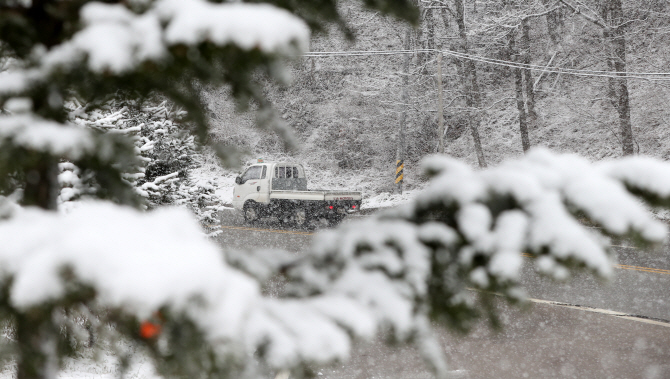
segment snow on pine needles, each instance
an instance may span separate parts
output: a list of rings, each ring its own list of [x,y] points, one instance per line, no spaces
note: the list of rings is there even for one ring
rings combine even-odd
[[[523,300],[523,289],[518,278],[523,252],[536,258],[537,270],[563,280],[571,268],[584,267],[601,276],[610,276],[613,259],[606,245],[607,236],[634,235],[651,244],[663,241],[666,230],[622,184],[621,178],[636,185],[636,194],[647,193],[641,199],[667,199],[667,189],[643,179],[649,166],[654,174],[670,178],[670,165],[624,160],[594,165],[580,158],[537,149],[523,158],[480,172],[445,157],[433,157],[424,164],[432,183],[409,204],[319,234],[312,248],[302,257],[281,256],[284,261],[273,266],[275,276],[282,272],[288,277],[287,292],[278,298],[263,297],[258,280],[226,262],[226,257],[213,242],[204,238],[196,222],[184,209],[160,209],[147,213],[106,203],[84,201],[65,215],[31,208],[17,211],[0,223],[0,281],[8,288],[6,302],[20,311],[65,302],[84,287],[95,289],[87,303],[138,320],[150,319],[160,312],[159,323],[178,325],[193,323],[208,351],[226,363],[230,358],[247,368],[259,359],[265,367],[276,369],[346,360],[355,339],[370,339],[380,330],[401,341],[415,340],[424,346],[437,346],[429,331],[430,319],[460,329],[468,329],[481,312],[481,303],[472,301],[471,288],[482,290],[477,296],[499,293],[514,301]],[[592,203],[584,200],[598,195],[610,201]],[[441,354],[433,349],[425,352],[433,361]],[[600,228],[589,228],[582,221],[589,221]],[[592,194],[575,193],[576,188]],[[439,361],[431,366],[444,367]],[[600,219],[604,211],[609,219]]]

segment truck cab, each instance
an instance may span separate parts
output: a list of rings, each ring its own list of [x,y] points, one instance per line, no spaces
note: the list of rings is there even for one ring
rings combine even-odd
[[[264,217],[275,217],[281,222],[287,222],[299,227],[304,227],[314,221],[326,220],[330,225],[335,224],[342,220],[345,215],[359,211],[362,199],[361,192],[322,190],[308,190],[306,174],[302,165],[289,162],[271,162],[255,164],[249,167],[239,176],[235,180],[235,185],[233,193],[233,207],[243,215],[247,223],[253,223]]]
[[[307,182],[303,165],[287,163],[263,163],[253,165],[246,169],[242,175],[236,178],[236,185],[233,192],[233,207],[238,210],[242,211],[246,202],[251,201],[264,204],[270,202],[270,194],[272,190],[299,191],[307,191]]]

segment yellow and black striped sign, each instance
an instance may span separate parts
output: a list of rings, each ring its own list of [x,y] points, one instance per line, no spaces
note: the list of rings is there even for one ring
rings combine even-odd
[[[403,174],[404,164],[403,160],[397,160],[396,163],[396,176],[395,183],[397,184],[403,181]]]

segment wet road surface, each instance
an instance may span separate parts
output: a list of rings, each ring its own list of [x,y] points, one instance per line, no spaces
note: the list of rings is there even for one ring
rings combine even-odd
[[[523,281],[530,297],[538,300],[526,311],[500,304],[504,326],[501,332],[492,332],[485,323],[466,336],[454,335],[436,325],[436,329],[454,378],[670,378],[670,248],[648,253],[618,244],[615,248],[619,256],[615,279],[605,284],[584,273],[577,275],[564,284],[537,275],[532,269],[532,259],[525,262]],[[431,378],[430,373],[415,349],[408,347],[388,347],[381,342],[356,347],[350,361],[318,370],[318,378],[327,379],[410,378]],[[299,254],[308,250],[314,232],[285,229],[274,223],[261,223],[252,227],[244,224],[242,219],[233,212],[223,213],[221,227],[223,232],[216,238],[221,246],[235,249],[264,248],[278,248]],[[361,216],[353,216],[344,222],[352,222]]]

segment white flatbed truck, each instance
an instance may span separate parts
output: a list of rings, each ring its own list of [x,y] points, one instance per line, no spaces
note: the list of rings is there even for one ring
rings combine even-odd
[[[280,222],[303,228],[312,225],[314,221],[324,221],[331,225],[337,224],[348,214],[360,211],[362,192],[348,191],[320,190],[308,190],[304,167],[299,164],[287,162],[270,162],[255,164],[247,168],[243,174],[235,179],[235,185],[233,193],[233,207],[242,214],[247,223],[254,223],[265,217],[276,217]]]

